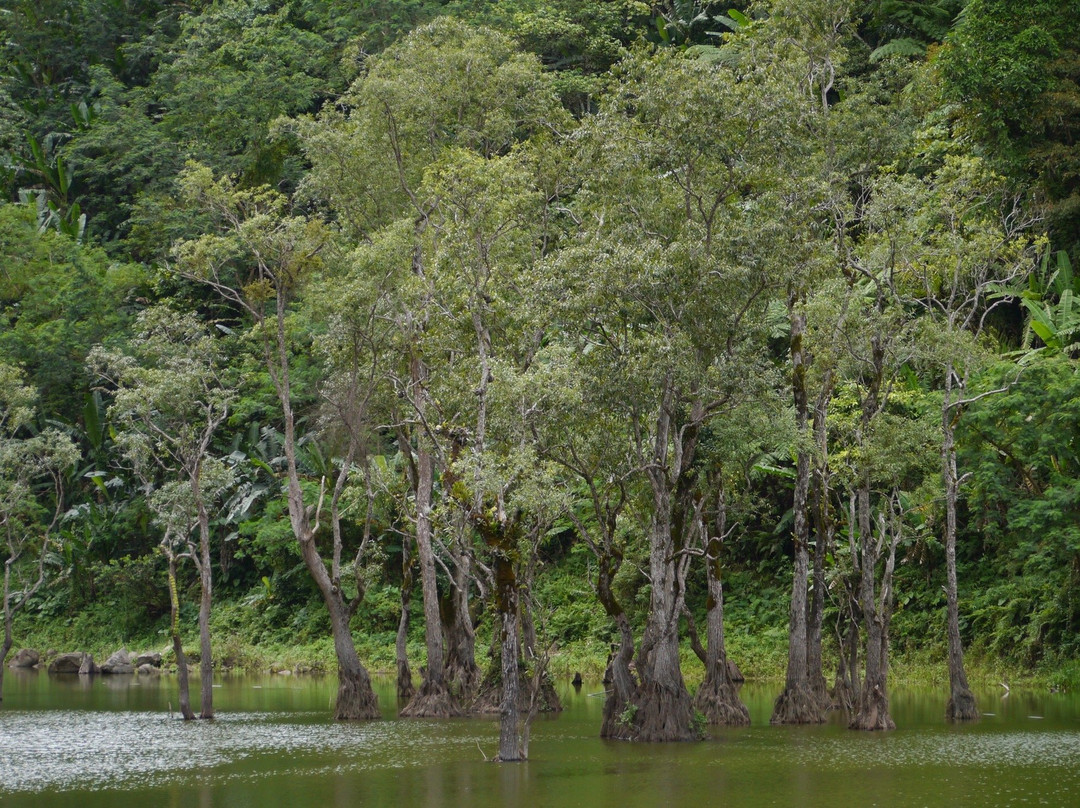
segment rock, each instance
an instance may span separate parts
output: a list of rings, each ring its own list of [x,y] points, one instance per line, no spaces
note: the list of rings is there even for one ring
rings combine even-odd
[[[83,654],[82,664],[81,665],[78,672],[81,675],[88,675],[100,673],[100,668],[95,663],[92,654]]]
[[[122,648],[110,656],[100,667],[100,672],[104,674],[131,674],[135,672],[135,667],[132,663],[131,655],[126,649]]]
[[[160,668],[162,665],[162,657],[160,653],[153,652],[155,653],[146,653],[138,655],[133,661],[133,664],[138,667],[149,665],[155,668]]]
[[[39,663],[41,658],[39,652],[33,649],[22,649],[13,656],[9,665],[10,668],[28,668],[33,667]]]
[[[80,673],[84,672],[87,673],[93,672],[90,668],[94,668],[92,656],[81,652],[73,652],[56,655],[48,667],[48,673],[53,674]],[[89,663],[88,669],[84,671],[83,668]]]
[[[292,675],[292,671],[290,669],[286,668],[279,671],[278,670],[278,675],[283,676],[290,676]]]
[[[137,671],[141,675],[160,675],[161,671],[160,668],[148,663],[144,663],[138,666]]]

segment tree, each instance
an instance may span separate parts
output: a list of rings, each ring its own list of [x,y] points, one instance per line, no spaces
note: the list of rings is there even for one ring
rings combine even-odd
[[[329,611],[338,667],[339,683],[335,717],[339,719],[372,719],[380,717],[369,675],[359,660],[349,626],[359,600],[348,601],[333,566],[329,571],[316,542],[321,523],[326,481],[324,477],[316,505],[307,502],[298,467],[296,414],[293,401],[293,378],[288,325],[290,309],[305,283],[321,264],[320,254],[327,245],[328,233],[318,223],[289,213],[285,197],[268,189],[240,190],[228,179],[214,180],[211,169],[193,164],[180,180],[187,201],[215,217],[218,229],[193,241],[183,241],[175,246],[175,269],[186,277],[203,283],[251,317],[262,360],[278,399],[283,426],[282,447],[285,457],[285,489],[290,525],[306,566],[318,588]],[[353,470],[351,455],[337,468],[333,488],[336,495]],[[341,531],[332,524],[333,558],[340,558]],[[341,515],[335,511],[330,516],[333,522]]]
[[[1069,250],[1076,259],[1080,167],[1074,146],[1080,126],[1080,84],[1076,67],[1080,56],[1074,33],[1080,16],[1080,3],[1075,0],[1043,0],[1022,6],[999,0],[973,0],[966,5],[935,60],[942,96],[956,117],[957,135],[970,137],[978,153],[996,170],[1037,186],[1049,204],[1048,222],[1054,243]]]
[[[2,698],[3,673],[7,656],[13,645],[13,617],[41,587],[46,579],[48,560],[55,555],[55,533],[65,509],[65,472],[78,461],[78,450],[67,436],[54,429],[49,429],[27,436],[23,435],[34,416],[35,392],[24,383],[23,374],[11,365],[0,363],[0,522],[4,535],[4,578],[3,601],[4,636],[0,652],[0,702]],[[44,491],[36,490],[43,481]]]
[[[973,373],[988,359],[977,342],[986,331],[994,308],[1004,300],[998,290],[1022,284],[1034,266],[1033,242],[1027,232],[1032,224],[1018,199],[1009,193],[1003,179],[978,158],[951,155],[935,173],[920,180],[912,177],[883,177],[869,218],[877,250],[894,268],[894,280],[901,305],[914,305],[926,313],[923,362],[932,367],[943,387],[940,417],[942,479],[945,507],[944,529],[950,693],[946,716],[951,720],[975,720],[979,714],[966,679],[960,633],[956,556],[959,481],[954,428],[965,408],[991,391],[972,397],[965,392]]]
[[[198,544],[189,554],[199,573],[201,592],[199,614],[201,695],[200,718],[213,718],[213,665],[209,623],[212,604],[211,536],[210,511],[214,501],[231,482],[229,470],[211,452],[216,433],[228,415],[234,394],[226,378],[226,364],[221,341],[209,335],[193,314],[179,314],[164,304],[139,313],[129,351],[123,352],[94,348],[88,360],[95,373],[110,385],[114,397],[108,413],[121,433],[116,442],[144,484],[157,488],[150,496],[150,506],[166,533],[162,544],[170,564],[170,576],[175,576],[172,539],[185,540],[194,525],[198,532]],[[170,577],[170,594],[175,599],[175,579]]]
[[[710,421],[759,391],[763,317],[768,279],[762,263],[754,258],[775,199],[769,195],[771,162],[763,132],[786,131],[783,90],[772,84],[767,70],[748,65],[737,70],[704,64],[670,51],[651,57],[639,54],[621,67],[622,84],[583,131],[581,161],[588,167],[579,200],[580,238],[561,252],[559,298],[571,309],[584,384],[606,396],[601,406],[628,428],[615,432],[648,499],[650,611],[636,658],[640,683],[634,683],[618,737],[662,741],[692,739],[699,733],[679,664],[678,627],[684,612],[685,582],[693,554],[694,514],[703,482],[698,459],[701,441]],[[596,492],[592,499],[606,510],[616,501]],[[592,475],[571,457],[566,462]],[[611,513],[595,514],[601,525]]]
[[[306,191],[327,202],[339,224],[351,238],[370,240],[384,255],[383,271],[393,272],[403,294],[397,295],[399,338],[396,385],[408,407],[398,414],[399,446],[408,460],[415,513],[417,551],[423,590],[428,660],[425,680],[403,715],[436,715],[457,712],[452,691],[464,696],[475,688],[473,660],[459,660],[452,668],[463,680],[446,682],[445,659],[459,649],[471,656],[471,625],[451,632],[465,639],[463,647],[444,649],[440,628],[432,518],[437,471],[447,474],[453,449],[452,430],[436,431],[431,423],[453,422],[455,413],[434,412],[440,405],[431,387],[462,381],[460,374],[474,354],[432,368],[439,351],[422,348],[428,341],[446,339],[437,327],[443,310],[459,311],[463,292],[454,275],[461,270],[474,280],[489,270],[487,250],[499,250],[492,242],[501,239],[520,251],[532,234],[502,228],[521,228],[521,217],[514,214],[509,223],[477,221],[475,233],[446,234],[472,214],[482,218],[491,206],[502,216],[501,201],[453,196],[459,189],[441,182],[438,173],[459,161],[474,168],[489,159],[497,167],[516,144],[542,129],[563,127],[568,123],[535,59],[520,53],[507,37],[446,19],[424,26],[374,60],[346,95],[347,115],[336,108],[325,107],[318,121],[299,122],[302,146],[313,163]],[[457,555],[451,585],[458,599],[449,613],[458,621],[468,620],[466,555]],[[460,238],[477,237],[478,257]],[[471,303],[482,298],[483,291],[464,292]],[[475,311],[458,314],[471,324]],[[451,273],[443,267],[461,261]],[[478,336],[467,332],[468,345]],[[462,192],[476,189],[467,182]],[[458,345],[448,346],[455,357]]]

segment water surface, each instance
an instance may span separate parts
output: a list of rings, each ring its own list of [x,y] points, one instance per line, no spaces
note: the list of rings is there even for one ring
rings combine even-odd
[[[1070,695],[979,693],[984,718],[975,725],[949,726],[943,722],[945,693],[898,689],[892,697],[897,732],[870,735],[846,730],[840,716],[820,727],[770,727],[767,722],[776,685],[750,685],[743,689],[755,725],[745,729],[719,729],[701,744],[644,745],[602,741],[596,737],[602,704],[598,685],[561,689],[565,713],[534,724],[528,763],[499,765],[485,762],[497,750],[498,726],[492,719],[397,720],[391,681],[377,683],[386,721],[350,724],[331,721],[328,708],[336,686],[334,678],[225,677],[215,687],[215,722],[184,722],[175,718],[175,678],[56,676],[8,671],[0,717],[0,802],[4,807],[115,806],[119,801],[170,806],[283,806],[335,808],[350,806],[478,806],[588,806],[592,808],[707,804],[711,806],[811,806],[1080,805],[1080,700]]]

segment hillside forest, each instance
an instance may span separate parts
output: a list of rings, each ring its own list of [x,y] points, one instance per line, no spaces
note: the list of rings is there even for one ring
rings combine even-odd
[[[378,717],[369,671],[395,672],[404,717],[501,712],[500,759],[523,757],[522,726],[555,703],[550,676],[580,669],[606,676],[602,737],[650,741],[697,739],[706,723],[745,724],[738,669],[779,676],[773,723],[817,723],[841,708],[853,729],[889,729],[890,654],[938,670],[953,721],[979,716],[964,665],[1042,673],[1061,686],[1080,681],[1080,149],[1079,0],[760,0],[500,0],[0,0],[0,520],[4,532],[4,661],[13,647],[141,645],[167,651],[182,676],[182,712],[194,718],[185,663],[200,667],[200,717],[213,717],[213,671],[303,660],[338,676],[337,719]]]

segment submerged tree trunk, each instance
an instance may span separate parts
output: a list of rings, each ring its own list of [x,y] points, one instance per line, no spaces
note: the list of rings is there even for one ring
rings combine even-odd
[[[882,622],[875,608],[875,574],[878,555],[877,545],[870,529],[869,500],[869,491],[868,486],[859,488],[858,496],[861,555],[860,601],[866,637],[865,666],[865,676],[856,706],[856,710],[849,723],[850,728],[864,730],[890,730],[896,727],[890,716],[885,668],[882,660],[885,652]]]
[[[209,516],[198,492],[198,482],[196,478],[193,482],[198,504],[198,525],[199,531],[198,568],[200,579],[200,604],[198,620],[200,636],[200,719],[210,719],[214,718],[213,699],[213,666],[210,630],[209,624],[212,604],[212,573],[210,561],[210,539]]]
[[[11,566],[14,559],[10,558],[5,562],[4,575],[3,610],[4,614],[4,635],[2,647],[0,647],[0,703],[3,699],[3,686],[4,672],[6,668],[6,659],[13,645],[13,611],[11,607]]]
[[[958,588],[956,564],[957,503],[959,487],[953,426],[952,365],[947,367],[942,413],[942,462],[946,504],[945,536],[948,664],[950,695],[946,708],[947,720],[965,721],[977,720],[979,716],[976,701],[967,682],[959,624]]]
[[[690,478],[687,473],[693,454],[694,436],[672,435],[671,407],[673,396],[669,379],[656,422],[652,462],[647,470],[653,493],[653,513],[650,531],[650,611],[637,657],[640,685],[631,703],[633,738],[640,741],[684,741],[700,739],[701,733],[695,722],[692,701],[681,672],[678,632],[679,619],[685,602],[684,581],[690,555],[678,554],[686,537],[685,512],[680,510],[676,519],[676,504],[685,506]],[[669,442],[673,438],[679,455],[669,463]]]
[[[844,623],[843,628],[837,627],[837,636],[839,648],[838,663],[834,685],[831,706],[835,709],[843,709],[849,718],[853,716],[860,691],[858,679],[858,646],[859,638],[858,621],[854,614],[846,614],[839,619]]]
[[[879,520],[878,538],[871,535],[869,484],[864,482],[858,493],[860,538],[862,546],[860,599],[866,634],[865,677],[857,702],[857,709],[849,724],[849,728],[870,731],[895,729],[895,724],[889,712],[888,686],[889,626],[891,615],[891,590],[896,548],[899,540],[899,529],[894,523],[895,514],[891,513],[888,522],[883,516]],[[875,577],[882,546],[886,539],[890,542],[879,593],[875,594]]]
[[[176,578],[176,564],[175,555],[167,548],[163,548],[167,557],[168,565],[168,583],[170,598],[170,631],[178,672],[178,708],[184,720],[194,720],[196,717],[191,707],[190,701],[188,668],[186,655],[184,654],[179,627],[179,602]]]
[[[517,581],[514,560],[517,542],[517,524],[489,524],[483,530],[485,541],[493,551],[494,593],[500,650],[500,664],[502,691],[500,711],[500,734],[498,760],[502,762],[514,762],[524,760],[520,722],[520,674],[519,663],[520,655]]]
[[[770,724],[810,724],[825,722],[824,712],[810,680],[807,664],[808,630],[809,534],[808,511],[808,495],[810,480],[810,456],[805,446],[800,446],[797,456],[793,503],[793,522],[794,564],[789,622],[789,652],[784,691],[776,699]],[[797,429],[800,435],[807,435],[809,420],[806,375],[808,356],[803,340],[806,324],[805,314],[793,310],[791,316],[790,354],[792,365],[792,383]]]
[[[475,633],[470,612],[469,592],[470,578],[470,559],[460,548],[455,552],[454,583],[451,591],[442,601],[440,613],[446,640],[447,653],[446,660],[446,677],[452,691],[461,705],[468,705],[475,698],[482,678],[482,673],[476,661],[475,648],[476,644]]]
[[[707,537],[705,549],[705,562],[707,574],[706,633],[707,637],[704,652],[705,677],[694,698],[693,707],[703,715],[707,723],[715,725],[745,726],[750,724],[749,710],[739,697],[737,685],[731,679],[724,638],[724,621],[721,553],[724,536],[727,532],[726,523],[726,509],[723,494],[721,490],[717,518],[716,535]],[[706,528],[702,523],[703,537]]]
[[[425,440],[422,435],[418,440],[417,452],[416,525],[416,542],[421,571],[427,662],[422,683],[411,701],[401,712],[402,717],[447,717],[460,715],[461,710],[447,685],[444,666],[444,654],[432,537],[431,511],[434,473],[433,459],[425,444]]]
[[[839,660],[833,696],[833,707],[845,710],[849,718],[853,716],[860,692],[859,673],[859,647],[861,611],[859,604],[859,590],[861,578],[858,556],[857,529],[857,498],[855,492],[851,491],[849,497],[848,529],[849,557],[853,569],[843,577],[844,593],[836,630],[839,648]]]
[[[817,452],[812,480],[811,504],[814,517],[814,544],[812,588],[807,621],[807,674],[811,689],[820,704],[827,709],[831,703],[823,668],[822,641],[826,587],[825,576],[826,557],[831,548],[833,533],[829,509],[829,479],[828,458],[827,411],[831,387],[831,374],[827,374],[814,408],[813,428]]]
[[[401,601],[399,622],[395,646],[397,675],[396,690],[399,701],[406,702],[412,697],[415,691],[407,653],[407,638],[411,606],[413,579],[413,559],[409,539],[405,536],[402,543],[402,580],[400,596]]]
[[[331,581],[324,564],[315,547],[314,538],[310,533],[300,540],[301,552],[307,567],[318,587],[330,615],[331,627],[338,667],[339,683],[334,715],[336,720],[352,720],[377,719],[381,717],[369,675],[359,659],[350,628],[352,611],[345,601],[340,588]]]

